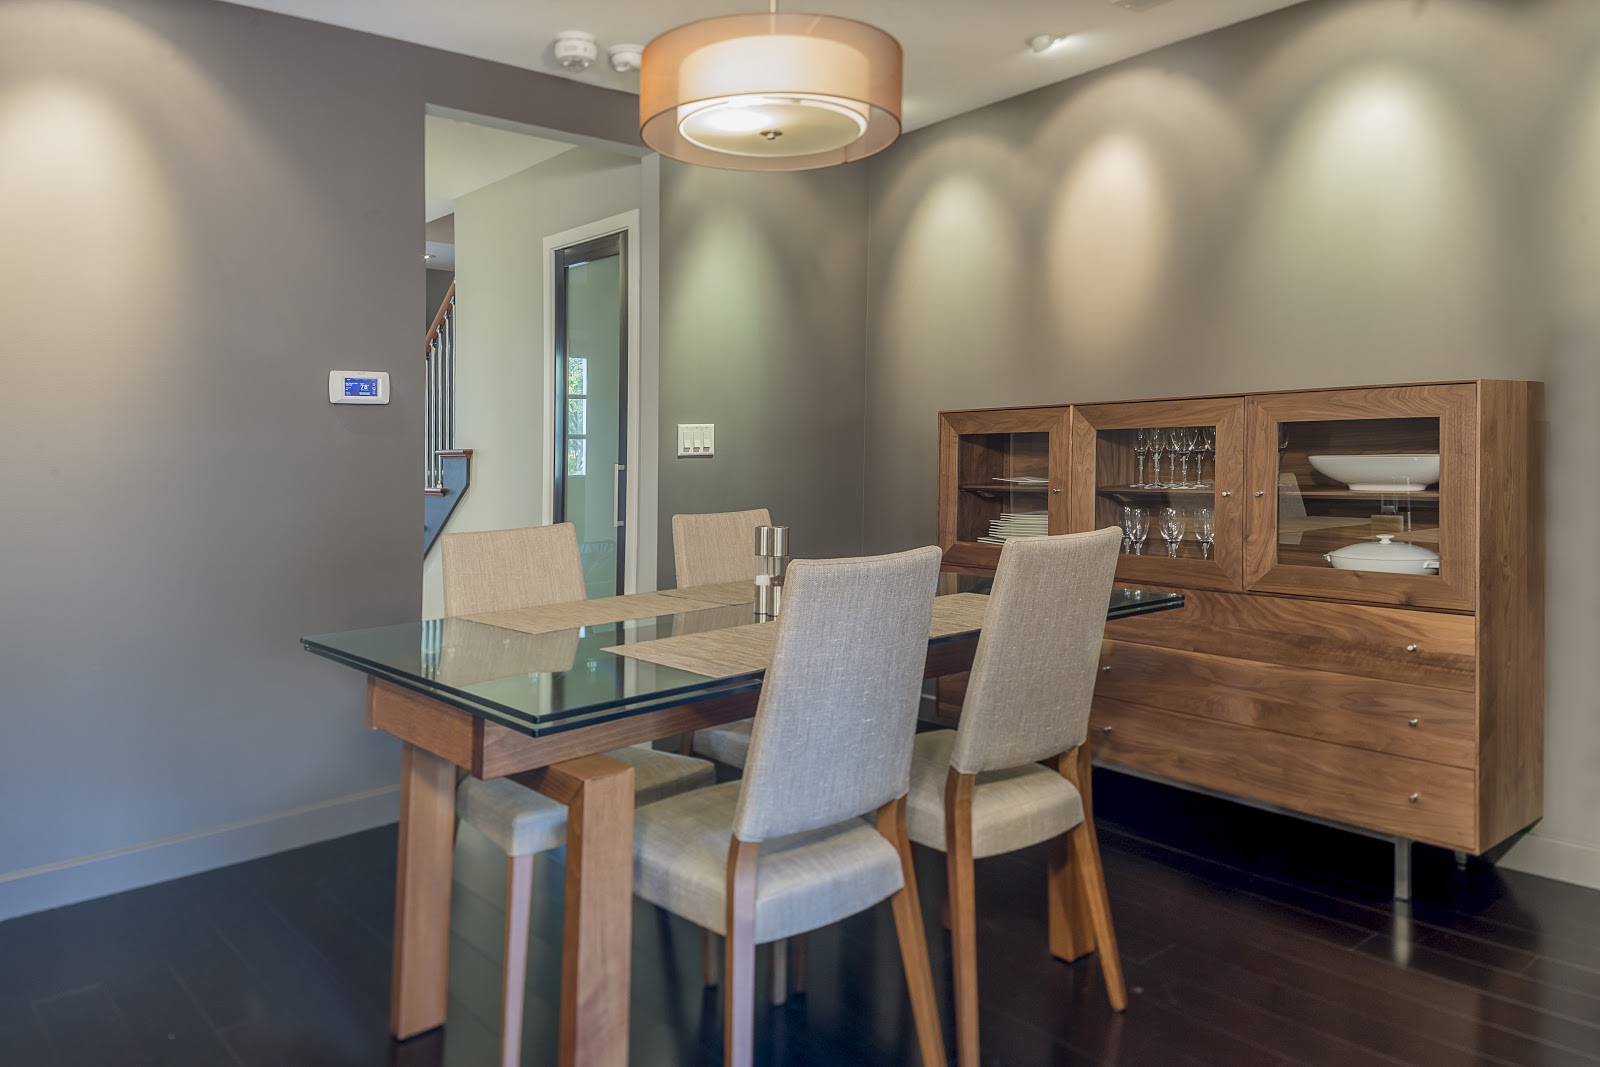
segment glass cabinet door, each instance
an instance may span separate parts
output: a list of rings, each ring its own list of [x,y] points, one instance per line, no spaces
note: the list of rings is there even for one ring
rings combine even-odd
[[[1249,405],[1248,479],[1251,486],[1247,583],[1252,589],[1431,607],[1471,607],[1473,582],[1471,515],[1475,512],[1476,474],[1471,442],[1476,390],[1471,384],[1330,391],[1251,398]]]
[[[1118,569],[1118,579],[1228,590],[1241,589],[1243,513],[1238,495],[1243,478],[1243,401],[1237,398],[1085,405],[1074,409],[1072,494],[1069,509],[1070,528],[1078,531],[1114,526],[1124,530],[1123,553]]]
[[[1065,502],[1069,409],[1064,407],[945,413],[941,414],[939,536],[947,565],[982,570],[995,568],[1006,540],[1067,532]]]

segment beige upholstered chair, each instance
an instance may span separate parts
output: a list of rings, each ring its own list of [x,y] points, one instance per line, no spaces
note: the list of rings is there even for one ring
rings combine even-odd
[[[1056,838],[1050,871],[1051,951],[1072,959],[1097,946],[1112,1008],[1124,1010],[1126,998],[1092,818],[1087,730],[1108,601],[1120,543],[1120,530],[1107,529],[1089,533],[1009,541],[1002,551],[957,730],[926,732],[916,738],[908,812],[909,834],[915,842],[947,852],[959,1063],[965,1067],[979,1063],[973,861]],[[1086,913],[1093,932],[1092,946],[1081,927]]]
[[[752,1055],[755,946],[818,929],[891,898],[924,1063],[945,1064],[903,812],[940,551],[927,548],[902,554],[854,560],[798,561],[791,566],[772,659],[762,691],[743,779],[661,801],[639,811],[635,823],[635,893],[725,938],[725,1057],[728,1064],[748,1065]]]
[[[754,579],[754,532],[756,527],[772,523],[767,508],[748,511],[672,516],[676,580],[678,588]],[[686,754],[692,751],[712,758],[734,767],[742,767],[749,742],[751,723],[747,720],[696,732],[692,738],[685,737],[682,750]]]
[[[507,779],[482,780],[468,775],[458,785],[457,806],[459,820],[477,829],[504,851],[508,858],[501,1047],[502,1067],[519,1065],[534,856],[566,844],[567,810],[564,805]],[[547,527],[444,535],[440,540],[446,614],[461,615],[584,600],[584,584],[574,527],[566,523]],[[715,783],[714,767],[708,762],[640,745],[606,753],[634,768],[636,804],[642,805]]]
[[[690,515],[676,515],[672,518],[676,584],[680,588],[744,580],[754,582],[754,531],[756,527],[771,524],[769,511],[763,508],[748,511]]]

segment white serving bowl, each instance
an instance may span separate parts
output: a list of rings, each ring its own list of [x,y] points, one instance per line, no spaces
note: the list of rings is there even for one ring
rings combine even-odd
[[[1325,555],[1326,559],[1337,569],[1416,574],[1438,574],[1440,566],[1440,557],[1437,553],[1420,545],[1394,542],[1393,535],[1379,534],[1376,542],[1360,542],[1342,547]]]
[[[1424,490],[1440,480],[1440,457],[1436,454],[1388,454],[1384,455],[1311,455],[1309,460],[1314,469],[1330,478],[1348,485],[1350,489],[1360,491],[1400,493]]]

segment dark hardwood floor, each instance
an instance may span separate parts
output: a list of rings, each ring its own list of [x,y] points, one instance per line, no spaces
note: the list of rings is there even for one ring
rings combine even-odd
[[[1409,908],[1389,903],[1391,849],[1387,844],[1100,771],[1096,797],[1107,876],[1130,988],[1130,1009],[1120,1017],[1107,1008],[1096,960],[1060,965],[1044,949],[1043,852],[1035,850],[979,863],[982,1042],[985,1063],[1021,1065],[1554,1064],[1600,1063],[1600,893],[1474,863],[1458,870],[1447,852],[1417,849],[1415,900]],[[449,1021],[445,1031],[395,1046],[385,1036],[395,837],[390,827],[0,925],[0,1064],[11,1065],[474,1065],[494,1063],[504,860],[484,839],[464,830],[458,846]],[[777,1065],[914,1064],[915,1043],[887,906],[812,936],[810,992],[779,1009],[758,1009],[757,1062]],[[721,1062],[720,1001],[700,984],[698,932],[642,904],[635,911],[633,1062],[652,1066]],[[540,860],[523,1062],[553,1063],[560,941],[559,856]],[[948,1031],[948,959],[937,916],[944,893],[941,856],[920,852],[921,885]]]

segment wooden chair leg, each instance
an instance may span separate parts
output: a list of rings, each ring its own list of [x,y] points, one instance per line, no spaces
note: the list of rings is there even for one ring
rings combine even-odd
[[[702,961],[703,983],[706,988],[711,988],[717,986],[719,980],[718,951],[715,934],[709,930],[701,929],[702,949]]]
[[[809,934],[800,934],[790,939],[790,994],[795,995],[805,995],[807,991],[809,967]]]
[[[501,1067],[519,1067],[527,959],[530,927],[533,863],[535,854],[508,857],[506,892],[504,955],[502,992]]]
[[[945,1067],[947,1060],[928,955],[918,890],[905,817],[906,801],[903,797],[880,809],[878,816],[878,829],[898,850],[903,874],[903,888],[891,898],[898,939],[910,997],[923,1067]]]
[[[733,836],[730,844],[726,890],[726,924],[724,978],[724,1039],[726,1067],[750,1067],[753,1062],[753,1037],[755,981],[755,946],[754,941],[756,874],[760,845],[755,842],[744,842]]]
[[[948,774],[945,800],[947,863],[951,918],[952,965],[956,1012],[957,1058],[960,1067],[979,1067],[978,1002],[976,951],[976,917],[971,810],[975,776],[962,774],[952,769]]]
[[[1098,950],[1109,1001],[1115,1011],[1124,1011],[1127,1006],[1126,988],[1114,931],[1092,812],[1091,751],[1086,743],[1060,758],[1057,768],[1077,787],[1083,802],[1084,820],[1068,833],[1071,866],[1075,868],[1079,894],[1093,929],[1094,942]]]

